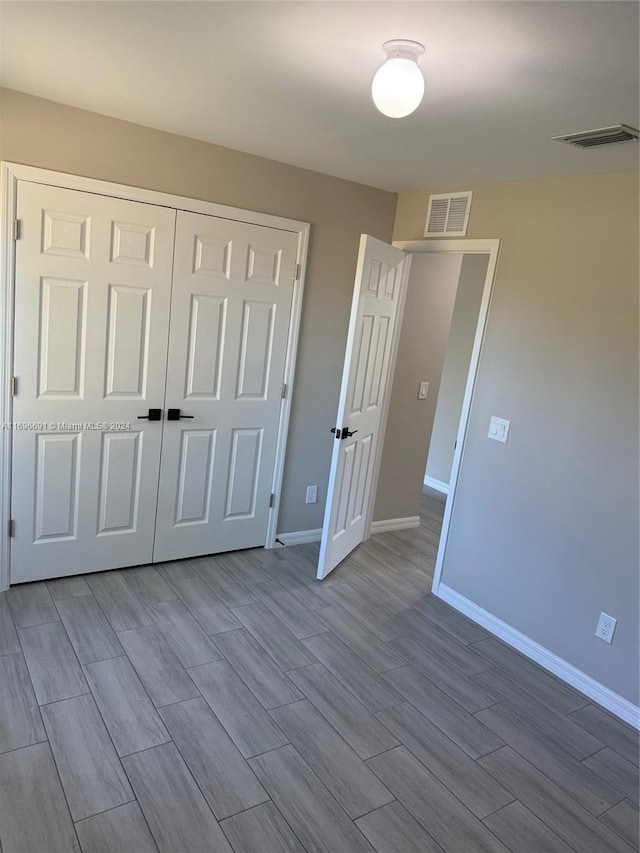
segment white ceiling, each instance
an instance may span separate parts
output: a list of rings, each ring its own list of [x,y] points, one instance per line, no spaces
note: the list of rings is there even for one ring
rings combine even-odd
[[[4,86],[75,106],[391,190],[618,170],[638,167],[638,145],[633,143],[601,150],[581,151],[551,140],[553,135],[622,123],[638,126],[638,3],[621,1],[509,2],[241,2],[0,2],[0,81]],[[397,37],[418,40],[427,46],[421,63],[426,79],[426,97],[416,113],[400,121],[383,117],[375,110],[370,97],[370,80],[384,58],[382,42]]]

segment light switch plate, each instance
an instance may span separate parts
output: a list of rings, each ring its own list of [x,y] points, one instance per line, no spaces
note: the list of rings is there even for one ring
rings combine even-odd
[[[488,435],[489,438],[503,443],[506,443],[508,436],[511,421],[493,416],[491,418]]]
[[[423,381],[419,383],[418,399],[422,400],[426,400],[428,395],[429,386],[429,382]]]

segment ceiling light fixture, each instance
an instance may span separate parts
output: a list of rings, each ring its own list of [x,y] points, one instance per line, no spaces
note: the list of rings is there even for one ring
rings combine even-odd
[[[403,39],[396,39],[384,42],[383,47],[387,53],[387,60],[377,71],[372,82],[372,98],[379,111],[388,117],[397,118],[405,117],[415,111],[423,99],[425,85],[423,76],[418,64],[418,59],[425,51],[425,46],[417,42]]]

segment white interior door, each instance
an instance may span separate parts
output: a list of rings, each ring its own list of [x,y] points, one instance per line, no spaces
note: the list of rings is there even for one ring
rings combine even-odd
[[[271,493],[294,284],[296,276],[297,233],[210,216],[179,211],[177,221],[166,401],[167,408],[180,409],[181,420],[165,421],[154,558],[159,561],[264,545]]]
[[[152,557],[163,421],[138,420],[151,408],[163,408],[175,222],[175,210],[21,181],[18,188],[18,215],[22,229],[16,245],[16,281],[14,370],[18,385],[13,407],[12,508],[15,535],[11,542],[11,583],[150,562]]]
[[[322,580],[367,536],[377,478],[380,434],[384,431],[387,401],[411,257],[404,252],[364,234],[361,239],[336,425],[317,576]]]

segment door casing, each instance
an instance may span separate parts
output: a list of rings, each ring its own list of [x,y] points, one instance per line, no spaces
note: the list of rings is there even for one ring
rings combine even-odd
[[[283,382],[287,385],[287,394],[282,398],[272,489],[275,498],[269,513],[265,547],[274,547],[280,501],[300,324],[310,227],[308,223],[189,198],[3,161],[0,165],[0,331],[2,342],[0,349],[0,415],[2,426],[0,442],[0,591],[8,588],[10,581],[10,529],[11,485],[11,430],[5,427],[12,423],[13,327],[15,263],[15,244],[14,229],[16,221],[18,180],[26,181],[174,208],[293,232],[298,235],[297,259],[298,275],[294,289]]]
[[[410,253],[443,253],[486,254],[489,258],[474,339],[455,447],[450,480],[432,585],[433,594],[438,595],[447,544],[459,473],[465,450],[465,442],[471,406],[475,388],[482,345],[484,340],[500,247],[500,239],[447,239],[437,240],[393,241],[394,246]]]

